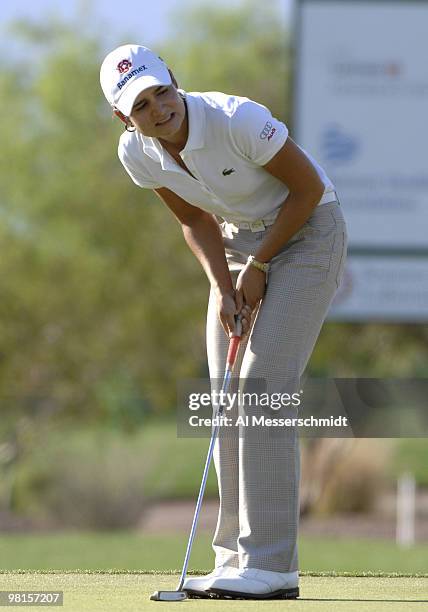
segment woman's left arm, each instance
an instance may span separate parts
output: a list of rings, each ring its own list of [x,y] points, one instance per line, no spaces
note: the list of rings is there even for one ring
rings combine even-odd
[[[254,255],[258,261],[267,262],[278,253],[281,248],[304,224],[311,215],[322,196],[324,191],[324,185],[311,162],[289,136],[287,140],[280,150],[264,167],[267,171],[278,179],[285,183],[290,192],[281,209],[266,239]]]
[[[286,142],[277,154],[264,166],[265,170],[283,182],[289,188],[289,193],[274,223],[265,239],[253,255],[259,262],[268,262],[279,252],[282,247],[305,223],[312,213],[324,193],[324,185],[312,163],[289,136]],[[265,273],[248,263],[238,277],[237,290],[242,292],[245,303],[254,308],[263,296],[265,288]]]

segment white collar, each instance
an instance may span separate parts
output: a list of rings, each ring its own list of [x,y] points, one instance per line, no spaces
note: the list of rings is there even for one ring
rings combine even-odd
[[[183,151],[187,152],[198,149],[203,148],[205,144],[206,120],[204,102],[200,96],[190,94],[180,90],[185,96],[188,110],[189,132],[187,141]]]

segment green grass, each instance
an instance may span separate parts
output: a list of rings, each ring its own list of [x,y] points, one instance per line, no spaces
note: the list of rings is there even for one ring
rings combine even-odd
[[[141,535],[134,532],[121,532],[91,533],[72,532],[60,534],[0,535],[1,569],[6,570],[24,569],[29,570],[74,570],[108,570],[153,571],[178,570],[182,565],[187,539],[187,534]],[[428,571],[428,545],[419,545],[407,550],[399,550],[394,542],[381,540],[347,540],[327,538],[301,537],[300,542],[300,566],[302,570],[311,571],[365,572],[372,571],[415,573],[424,573]],[[192,552],[190,567],[208,571],[213,567],[213,555],[211,547],[211,534],[203,532],[197,534]]]
[[[295,612],[329,612],[333,609],[339,611],[380,612],[405,610],[411,612],[426,609],[428,598],[428,578],[414,577],[356,577],[302,576],[300,585],[301,599],[287,602],[281,601],[261,602],[251,601],[187,600],[180,604],[188,610],[203,612],[215,610],[241,612],[248,610],[281,610],[289,607]],[[177,603],[153,602],[148,599],[155,590],[173,590],[177,587],[178,576],[137,574],[15,574],[0,574],[1,590],[60,590],[64,592],[64,611],[69,612],[130,612],[160,609],[166,612],[176,609]],[[42,609],[38,606],[33,606],[34,611]]]

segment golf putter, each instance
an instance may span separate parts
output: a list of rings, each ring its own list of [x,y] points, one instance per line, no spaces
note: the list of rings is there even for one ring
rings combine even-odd
[[[184,601],[187,597],[187,593],[182,590],[186,576],[189,561],[194,538],[207,480],[215,443],[220,426],[220,419],[217,419],[217,424],[212,431],[211,438],[206,460],[192,524],[179,583],[175,591],[155,591],[150,599],[156,601]],[[242,324],[239,315],[236,320],[235,331],[229,342],[229,347],[226,362],[226,366],[222,387],[222,391],[225,395],[228,391],[241,339],[242,331]],[[225,407],[221,403],[215,416],[219,418],[222,414]],[[220,397],[225,397],[222,393]]]

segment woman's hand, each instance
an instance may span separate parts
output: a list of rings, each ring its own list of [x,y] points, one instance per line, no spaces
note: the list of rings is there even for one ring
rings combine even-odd
[[[236,287],[236,302],[240,311],[244,305],[248,305],[253,310],[255,309],[263,297],[266,289],[266,273],[258,269],[249,263],[247,263],[238,276]]]
[[[217,306],[219,318],[226,334],[229,339],[233,335],[235,328],[235,315],[241,314],[242,330],[242,338],[244,338],[248,333],[251,323],[251,316],[252,310],[250,306],[242,304],[242,300],[238,303],[236,299],[236,292],[233,291],[228,293],[217,293]]]

